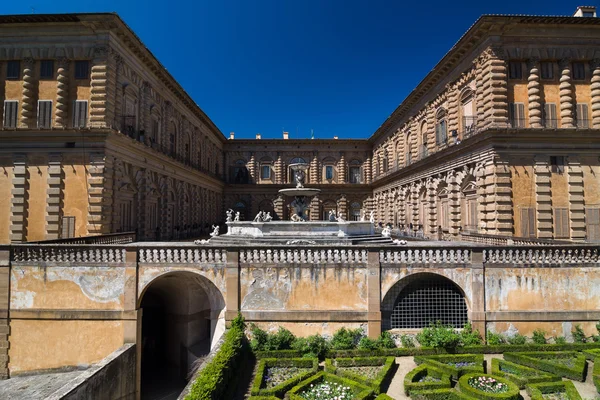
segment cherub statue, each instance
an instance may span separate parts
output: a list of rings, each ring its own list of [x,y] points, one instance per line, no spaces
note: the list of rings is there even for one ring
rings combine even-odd
[[[259,211],[257,215],[255,217],[253,221],[254,222],[262,222],[263,220],[263,211]]]
[[[270,214],[270,212],[265,212],[267,213],[263,213],[263,220],[264,222],[268,222],[272,221],[272,217],[273,218]]]
[[[328,215],[329,222],[336,222],[337,220],[335,213],[335,211],[331,210],[329,212],[329,217]]]
[[[293,215],[292,213],[291,220],[293,222],[301,222],[303,221],[301,217],[294,213]]]
[[[390,227],[386,225],[383,229],[381,233],[382,236],[387,238],[391,237],[391,229]]]
[[[217,225],[212,225],[213,232],[210,233],[211,238],[219,235],[219,226]]]
[[[342,213],[340,212],[339,212],[337,217],[337,221],[340,222],[346,222],[346,221]]]
[[[226,222],[232,222],[233,220],[234,211],[231,209],[230,209],[226,211]]]
[[[373,224],[375,223],[374,211],[370,211],[370,223]]]
[[[240,220],[240,213],[239,211],[235,213],[234,223],[235,222],[239,222]]]
[[[366,220],[366,212],[363,208],[363,210],[361,210],[361,220],[360,218],[361,222],[367,221]]]

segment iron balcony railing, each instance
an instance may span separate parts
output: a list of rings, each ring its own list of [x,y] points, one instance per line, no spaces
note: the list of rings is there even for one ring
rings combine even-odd
[[[462,120],[462,136],[463,140],[475,134],[477,130],[477,118],[474,116],[464,116]]]

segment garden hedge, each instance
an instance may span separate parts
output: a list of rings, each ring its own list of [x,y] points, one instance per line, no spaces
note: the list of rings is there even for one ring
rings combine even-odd
[[[498,354],[506,352],[572,351],[581,351],[593,349],[600,349],[600,342],[595,342],[591,343],[576,343],[554,344],[538,344],[530,343],[522,345],[512,345],[508,344],[496,345],[483,345],[459,347],[452,349],[425,347],[404,348],[365,350],[361,349],[349,350],[329,350],[327,354],[327,358],[346,358],[353,357],[392,356],[396,357],[444,354]],[[287,352],[292,350],[284,350]]]
[[[280,400],[280,398],[273,396],[251,396],[246,400]]]
[[[251,395],[272,396],[283,397],[287,391],[305,379],[317,373],[319,364],[317,358],[309,358],[277,359],[269,358],[267,359],[261,359],[258,363],[257,369],[251,389]],[[310,370],[299,374],[291,378],[272,388],[262,388],[263,378],[267,367],[287,367],[310,368]]]
[[[312,384],[317,384],[323,381],[341,384],[350,387],[355,394],[352,400],[364,400],[371,399],[374,394],[372,388],[366,386],[352,380],[322,371],[304,380],[287,392],[286,396],[289,396],[289,400],[304,400],[304,398],[299,395]]]
[[[561,352],[542,352],[504,353],[504,358],[509,361],[551,373],[560,376],[581,382],[585,381],[585,377],[587,366],[585,356],[581,353],[570,351],[565,351]],[[568,358],[573,359],[573,366],[567,366],[557,360]]]
[[[415,391],[411,392],[411,399],[414,400],[473,400],[472,398],[462,393],[455,389],[447,388],[441,388],[443,389],[438,389]]]
[[[507,379],[480,373],[470,373],[462,376],[458,381],[458,386],[459,391],[469,397],[481,400],[518,400],[520,397],[520,392],[517,385]],[[506,392],[496,393],[482,391],[475,388],[468,383],[469,379],[474,378],[481,377],[481,376],[495,379],[495,380],[508,386],[508,390]]]
[[[238,367],[244,364],[242,361],[249,352],[249,347],[243,329],[237,328],[231,328],[225,334],[224,340],[220,348],[213,358],[198,375],[191,388],[189,393],[184,400],[206,400],[227,398],[231,398],[233,393],[237,386],[236,382],[240,375]]]
[[[404,391],[406,395],[410,396],[412,392],[417,391],[439,389],[451,387],[451,382],[450,375],[444,373],[440,370],[426,364],[423,364],[410,371],[404,378]],[[431,376],[440,380],[438,382],[420,382],[418,381],[426,376]]]
[[[598,393],[600,393],[600,358],[599,356],[594,363],[593,376],[593,382],[596,388]]]
[[[569,381],[561,381],[559,382],[548,382],[532,384],[528,384],[526,387],[527,392],[530,396],[532,400],[544,400],[544,394],[559,393],[565,393],[570,400],[582,400],[581,396],[576,389],[573,383]]]
[[[425,363],[456,379],[457,379],[464,374],[473,372],[484,373],[484,362],[483,355],[479,354],[445,354],[441,355],[421,356],[414,356],[414,360],[418,365]],[[473,363],[476,365],[458,366],[450,365],[447,363]]]
[[[334,360],[330,359],[325,359],[325,371],[336,375],[344,377],[363,384],[372,387],[376,394],[379,394],[392,379],[396,364],[394,357],[364,357],[362,358],[339,358]],[[359,367],[362,366],[384,366],[374,379],[370,379],[362,375],[343,369],[346,367]]]
[[[377,400],[394,400],[393,398],[388,395],[384,393],[380,394],[374,399]]]
[[[528,367],[508,361],[494,358],[491,365],[491,374],[495,376],[499,376],[507,379],[515,383],[520,389],[524,389],[526,384],[531,383],[535,383],[556,381],[560,381],[561,377],[543,371]]]
[[[587,359],[593,361],[597,358],[598,358],[600,362],[600,349],[590,349],[586,350],[583,350],[583,354],[585,355]]]
[[[257,359],[268,358],[299,358],[303,357],[302,352],[295,350],[273,350],[271,351],[255,351],[254,354]]]

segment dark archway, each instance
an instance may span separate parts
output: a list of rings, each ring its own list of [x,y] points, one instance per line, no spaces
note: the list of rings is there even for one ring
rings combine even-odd
[[[429,273],[419,273],[407,277],[396,283],[386,294],[382,303],[382,325],[383,330],[394,329],[419,329],[437,321],[441,321],[445,325],[461,328],[468,322],[468,309],[464,294],[460,287],[449,279],[440,275]]]
[[[142,295],[140,305],[142,313],[141,352],[141,399],[151,399],[176,398],[185,386],[195,363],[209,353],[211,347],[222,333],[225,324],[220,322],[221,312],[225,307],[223,296],[216,286],[205,277],[191,272],[178,271],[166,274],[157,278],[148,285]]]

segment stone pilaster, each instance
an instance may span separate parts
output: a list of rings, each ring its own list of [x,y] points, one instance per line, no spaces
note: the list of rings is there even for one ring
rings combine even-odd
[[[309,172],[309,183],[314,184],[321,183],[319,182],[319,178],[318,157],[318,153],[314,152],[310,163]],[[312,219],[312,213],[311,215],[311,221]]]
[[[33,59],[27,58],[22,61],[23,68],[22,75],[23,82],[21,104],[21,118],[20,120],[22,128],[36,128],[36,123],[35,117],[36,115],[36,109],[37,91],[36,82],[34,76],[34,71],[35,63]]]
[[[102,154],[95,153],[90,155],[88,171],[89,200],[87,229],[88,235],[97,235],[106,234],[112,232],[112,226],[115,222],[113,218],[113,196],[114,184],[113,161],[112,157],[107,157]]]
[[[478,330],[485,339],[486,335],[486,323],[485,288],[485,271],[483,265],[483,255],[481,251],[476,250],[472,251],[471,268],[472,273],[471,276],[471,306],[469,312],[469,319],[472,323],[474,330]]]
[[[423,222],[429,226],[423,230],[430,234],[437,233],[437,229],[438,225],[436,218],[436,213],[437,209],[436,202],[437,195],[434,182],[432,179],[428,179],[425,186],[426,190],[426,195],[428,202],[426,209],[426,220]]]
[[[258,177],[256,173],[256,165],[255,154],[251,152],[249,160],[247,164],[247,168],[250,179],[250,183],[258,183]]]
[[[380,261],[379,250],[372,250],[368,252],[367,261],[367,309],[368,313],[367,332],[368,336],[373,339],[378,338],[381,333],[381,296]]]
[[[371,184],[372,182],[372,161],[371,157],[367,157],[364,163],[363,170],[363,171],[365,178],[365,184]]]
[[[114,57],[109,57],[108,48],[103,46],[99,46],[94,49],[94,57],[92,61],[90,80],[91,90],[89,110],[90,116],[90,127],[109,127],[114,125],[114,113],[116,89],[116,70],[115,72],[116,65]]]
[[[527,64],[529,72],[528,81],[528,106],[529,124],[531,128],[542,128],[542,113],[540,91],[539,59],[530,59]]]
[[[235,251],[227,251],[227,261],[225,269],[226,299],[225,298],[226,306],[225,318],[227,325],[235,318],[240,310],[240,300],[239,296],[240,280],[239,256],[239,252]]]
[[[69,99],[69,68],[70,60],[64,58],[58,60],[57,77],[57,92],[55,112],[55,126],[61,128],[65,128],[71,124],[68,123]]]
[[[552,198],[551,187],[551,171],[549,165],[549,157],[539,155],[535,157],[534,172],[535,178],[536,212],[536,222],[537,238],[553,238],[553,232]]]
[[[452,135],[452,131],[456,130],[458,133],[459,127],[459,93],[458,89],[456,85],[447,85],[448,101],[448,143],[451,145],[455,144],[455,142],[459,138]],[[414,160],[418,154],[418,149],[412,152],[413,156]],[[417,128],[412,131],[417,132]]]
[[[447,180],[448,188],[449,225],[449,234],[453,236],[457,236],[459,232],[459,228],[461,227],[461,218],[460,195],[460,187],[456,175],[456,171],[452,170],[453,171],[449,171]]]
[[[504,128],[508,126],[508,103],[507,68],[505,60],[502,59],[504,54],[502,49],[497,47],[490,47],[483,53],[480,63],[482,82],[481,94],[483,103],[480,116],[483,121],[482,128],[486,128],[490,127],[497,128]]]
[[[310,203],[310,221],[317,221],[321,219],[320,210],[320,200],[318,194],[317,196],[313,196]]]
[[[348,204],[346,196],[343,193],[337,201],[338,215],[341,214],[344,218],[344,219],[348,220],[348,212],[347,214],[348,208]]]
[[[280,153],[277,153],[277,158],[275,162],[275,183],[278,184],[283,184],[284,180],[283,161]]]
[[[561,73],[559,89],[560,97],[560,105],[561,127],[566,128],[573,128],[575,125],[573,115],[573,89],[571,81],[571,71],[570,60],[566,59],[560,61],[559,65],[560,67]]]
[[[591,65],[592,69],[591,88],[591,105],[592,127],[595,129],[600,129],[600,59],[594,59]]]
[[[0,249],[0,380],[8,379],[9,377],[8,363],[9,359],[8,353],[9,349],[9,340],[10,328],[9,321],[10,283],[10,250],[7,248],[3,249]]]
[[[579,157],[575,156],[569,156],[568,159],[567,173],[569,206],[569,214],[570,238],[574,240],[583,240],[586,238],[585,209],[584,186],[584,182],[583,169]]]
[[[478,188],[477,192],[479,205],[478,206],[478,212],[482,233],[491,234],[495,232],[495,228],[493,212],[494,208],[494,196],[493,198],[495,175],[495,168],[493,163],[493,159],[489,159],[481,163],[481,176],[478,180]]]
[[[280,194],[273,202],[274,208],[274,212],[275,214],[274,219],[279,220],[285,220],[287,219],[285,215],[285,206],[284,197]]]
[[[340,152],[340,156],[337,167],[338,178],[337,181],[338,184],[342,184],[347,183],[346,176],[346,169],[347,171],[346,164],[345,156],[344,152]]]
[[[147,81],[143,81],[140,88],[139,97],[139,114],[139,130],[145,134],[144,141],[148,144],[148,132],[150,128],[148,99],[149,101],[151,86]],[[191,156],[191,160],[195,160],[195,154],[197,153],[195,135],[191,136],[190,150]]]
[[[146,231],[148,221],[146,195],[147,180],[146,169],[140,169],[139,174],[139,179],[136,183],[137,191],[134,195],[134,201],[135,213],[137,221],[134,221],[134,224],[137,224],[138,239],[143,239]],[[191,224],[192,220],[188,218],[187,223]],[[194,203],[191,198],[189,206]],[[188,217],[192,215],[189,212]]]
[[[25,155],[19,154],[14,154],[11,198],[10,235],[10,240],[17,243],[26,241],[26,231],[28,203],[28,182],[27,159]]]
[[[507,163],[495,160],[493,194],[493,211],[495,218],[495,229],[493,233],[506,236],[512,236],[514,231],[513,220],[512,191],[511,172]]]
[[[46,215],[46,239],[59,239],[61,236],[61,223],[63,211],[64,185],[61,156],[61,153],[50,153],[49,158],[47,184]]]
[[[478,130],[481,130],[488,123],[482,118],[484,110],[483,82],[487,80],[482,63],[483,59],[480,57],[474,61],[473,64],[475,68],[475,90],[474,95],[475,105],[476,125]]]
[[[4,78],[6,75],[5,69],[5,65],[6,65],[4,61],[0,61],[0,104],[4,105],[5,95],[5,90],[6,84],[5,86]],[[3,121],[4,116],[4,112],[0,112],[0,126],[4,126],[4,119]]]
[[[436,150],[435,122],[435,111],[434,107],[430,105],[426,110],[427,126],[427,144],[428,154],[433,154]]]

